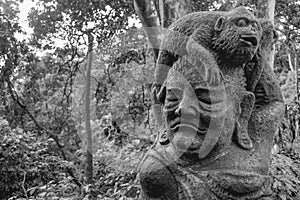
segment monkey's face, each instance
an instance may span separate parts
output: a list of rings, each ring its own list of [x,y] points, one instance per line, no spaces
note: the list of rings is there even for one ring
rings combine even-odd
[[[240,65],[247,62],[251,60],[257,51],[260,44],[260,39],[262,34],[262,30],[260,25],[258,21],[250,12],[243,8],[239,8],[232,11],[226,16],[221,16],[217,21],[215,25],[215,30],[217,33],[214,39],[213,43],[213,47],[217,52],[222,62],[225,62],[234,65]]]

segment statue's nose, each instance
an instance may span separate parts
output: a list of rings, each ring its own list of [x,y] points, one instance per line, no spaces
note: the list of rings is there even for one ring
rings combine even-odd
[[[198,111],[198,107],[191,102],[183,99],[183,101],[181,101],[178,107],[175,111],[176,114],[180,116],[182,115],[185,116],[183,115],[193,116],[197,116]]]

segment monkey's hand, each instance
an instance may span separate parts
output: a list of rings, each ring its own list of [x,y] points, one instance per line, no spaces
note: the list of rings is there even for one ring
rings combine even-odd
[[[206,68],[206,72],[205,81],[208,82],[209,86],[217,86],[221,83],[222,79],[222,75],[219,69],[217,68],[218,69],[212,68]]]
[[[164,86],[163,88],[161,84],[153,83],[151,90],[151,96],[153,105],[154,104],[164,104],[165,96],[165,88]]]
[[[253,143],[250,137],[249,138],[248,129],[248,122],[243,120],[241,120],[239,124],[238,122],[236,123],[235,132],[236,138],[238,146],[239,146],[244,149],[249,150],[253,148]]]
[[[240,114],[236,123],[235,131],[237,144],[242,148],[248,150],[253,148],[253,143],[248,133],[248,122],[249,120],[254,107],[255,99],[255,97],[253,93],[248,91],[241,91],[241,99],[240,110]]]
[[[156,120],[159,127],[163,125],[162,113],[161,112],[161,107],[164,102],[165,94],[164,95],[165,89],[162,89],[162,85],[161,84],[153,83],[151,90],[152,110],[153,109],[154,116]],[[164,86],[163,88],[165,88]]]

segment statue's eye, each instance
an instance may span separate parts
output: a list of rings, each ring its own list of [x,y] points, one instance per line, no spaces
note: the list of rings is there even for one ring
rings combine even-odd
[[[246,27],[248,24],[246,20],[247,19],[239,19],[237,22],[237,26],[240,27]]]
[[[254,22],[253,25],[254,28],[258,29],[259,27],[258,23]]]
[[[167,92],[167,99],[170,101],[177,101],[181,99],[182,97],[182,90],[175,88],[171,88],[173,89],[168,89]]]

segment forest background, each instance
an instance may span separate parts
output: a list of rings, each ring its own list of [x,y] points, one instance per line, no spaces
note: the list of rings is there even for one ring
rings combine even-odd
[[[124,199],[137,199],[140,191],[138,180],[138,166],[146,151],[151,147],[159,130],[154,119],[151,104],[150,90],[153,79],[157,50],[150,47],[159,40],[159,34],[179,17],[190,12],[208,10],[230,10],[237,2],[233,0],[180,0],[176,1],[164,0],[43,0],[30,1],[36,4],[30,11],[28,17],[29,26],[31,31],[26,33],[19,18],[19,13],[26,1],[0,0],[0,165],[0,199]],[[295,0],[276,0],[275,9],[275,24],[280,38],[276,44],[275,53],[274,70],[280,82],[285,101],[285,115],[274,138],[273,156],[270,173],[274,181],[272,187],[275,199],[294,199],[300,196],[300,157],[299,122],[300,92],[299,88],[300,74],[299,60],[300,42],[300,2]],[[250,0],[241,2],[256,13],[259,0]]]

